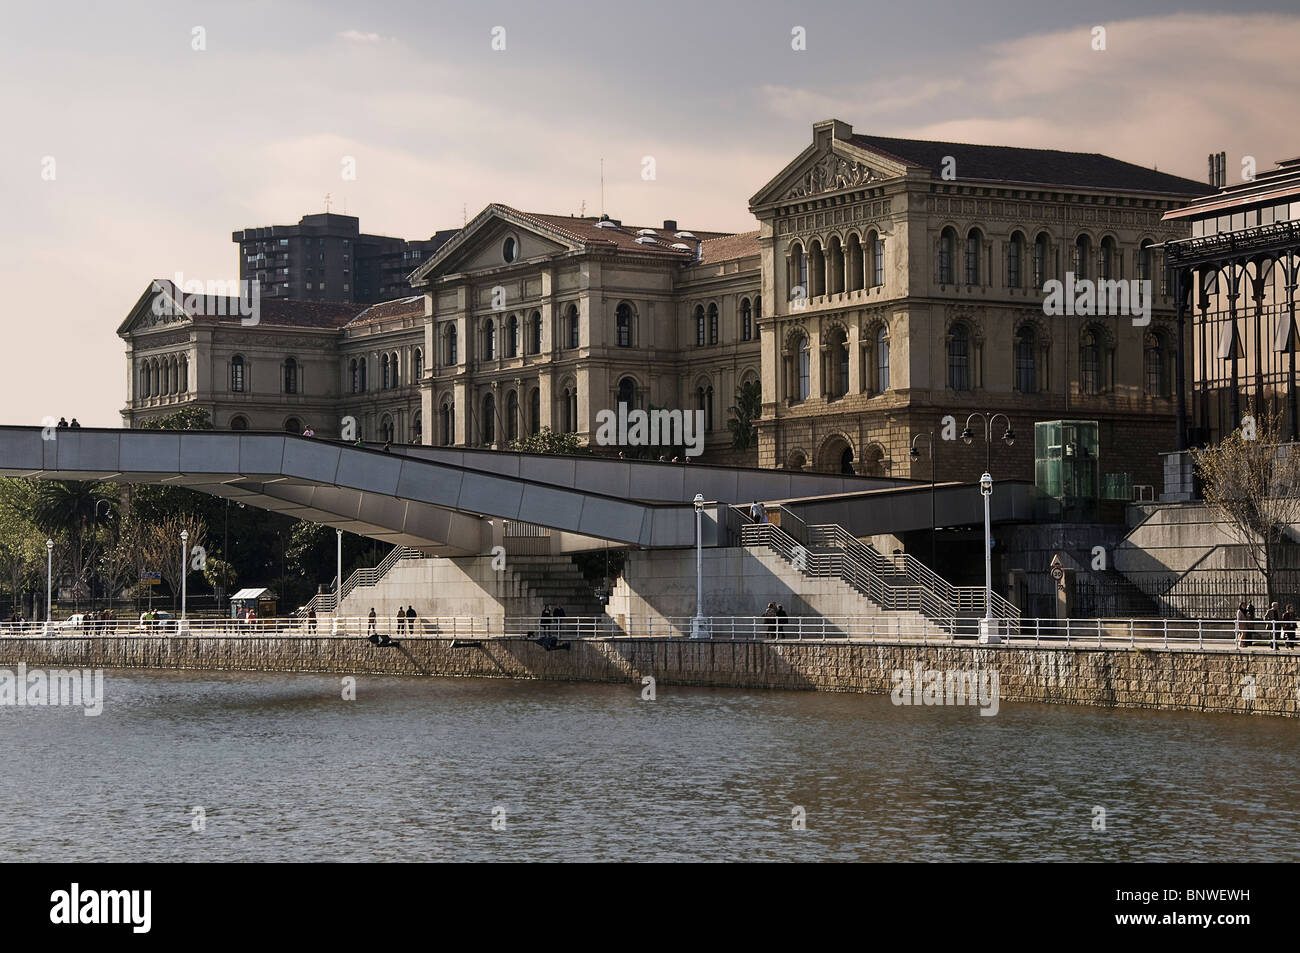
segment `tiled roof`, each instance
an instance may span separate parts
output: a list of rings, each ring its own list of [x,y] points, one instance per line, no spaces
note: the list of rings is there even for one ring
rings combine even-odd
[[[930,169],[936,178],[940,177],[947,156],[954,158],[956,180],[975,180],[1189,196],[1200,196],[1212,191],[1207,184],[1150,169],[1100,154],[895,138],[854,134],[849,141],[858,146],[900,160],[912,166]]]
[[[423,317],[425,312],[425,299],[421,294],[374,304],[366,308],[347,323],[347,327],[355,327],[390,319],[408,317]]]
[[[273,298],[260,300],[260,324],[274,326],[331,329],[340,329],[356,316],[359,305],[349,302],[304,301]],[[220,322],[232,322],[241,320],[238,312],[231,317],[228,311],[228,316],[215,318]]]
[[[759,231],[754,231],[705,240],[702,244],[700,263],[705,264],[755,257],[759,254]]]
[[[598,227],[597,219],[526,212],[510,209],[514,214],[555,230],[572,240],[594,250],[604,245],[621,252],[656,255],[685,259],[694,258],[696,242],[728,236],[732,233],[712,231],[699,231],[679,227],[672,231],[653,227],[655,244],[637,243],[638,231],[650,227],[625,224],[614,227]],[[690,231],[694,239],[674,237],[675,232]],[[685,250],[671,248],[676,243],[686,243],[690,248]]]

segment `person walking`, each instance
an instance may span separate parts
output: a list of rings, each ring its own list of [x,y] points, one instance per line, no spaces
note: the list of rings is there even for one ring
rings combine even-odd
[[[1258,623],[1256,619],[1256,609],[1253,602],[1248,602],[1246,609],[1245,631],[1249,633],[1248,640],[1248,644],[1255,644],[1254,634],[1258,629]]]
[[[769,601],[763,614],[766,621],[765,626],[767,638],[775,638],[775,628],[777,623],[776,614],[776,604]]]
[[[1247,604],[1244,599],[1239,602],[1236,614],[1236,618],[1234,630],[1236,641],[1239,647],[1244,646],[1245,642],[1244,636],[1246,628],[1246,621],[1247,617],[1246,610]]]
[[[1276,649],[1279,635],[1279,625],[1281,613],[1277,601],[1273,601],[1263,616],[1264,621],[1269,643]]]
[[[406,626],[406,618],[405,611],[400,605],[396,617],[396,633],[400,636],[404,634]]]
[[[1282,637],[1288,643],[1288,647],[1294,648],[1297,636],[1297,614],[1294,604],[1288,603],[1282,617]]]
[[[377,618],[375,608],[371,607],[369,612],[368,621],[368,637],[376,637],[376,620]]]
[[[310,608],[307,615],[309,633],[313,635],[316,633],[317,621],[317,617],[314,608]]]

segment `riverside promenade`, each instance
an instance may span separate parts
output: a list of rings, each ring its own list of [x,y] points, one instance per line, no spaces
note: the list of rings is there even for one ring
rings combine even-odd
[[[555,645],[524,620],[418,619],[413,631],[399,632],[391,620],[377,620],[376,634],[391,636],[397,644],[382,646],[369,641],[367,619],[318,619],[314,628],[304,619],[263,620],[251,627],[232,621],[190,621],[185,632],[122,623],[111,629],[45,628],[42,623],[0,627],[0,667],[159,669],[488,677],[603,682],[639,682],[652,677],[656,684],[891,694],[901,677],[938,674],[941,694],[944,673],[996,671],[1000,701],[1300,716],[1300,650],[1264,631],[1247,632],[1253,645],[1239,645],[1230,623],[1147,620],[1072,620],[1070,625],[1021,620],[1018,632],[991,646],[942,630],[834,634],[850,621],[821,620],[817,636],[809,620],[789,620],[778,634],[767,619],[705,619],[706,638],[689,638],[691,620],[634,620],[620,631],[607,618],[565,619],[563,628],[547,630]]]

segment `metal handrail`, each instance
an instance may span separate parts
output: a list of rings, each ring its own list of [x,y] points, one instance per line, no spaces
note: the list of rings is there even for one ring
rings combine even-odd
[[[897,615],[859,616],[737,616],[707,617],[700,622],[692,617],[633,616],[620,627],[610,616],[563,617],[544,621],[536,617],[426,617],[408,621],[376,616],[373,625],[368,617],[306,619],[299,617],[258,619],[250,623],[233,619],[189,619],[182,626],[178,619],[143,624],[136,620],[90,621],[74,627],[59,622],[0,623],[0,639],[82,640],[92,638],[204,638],[219,639],[316,638],[365,639],[372,634],[399,640],[493,639],[546,641],[548,635],[560,641],[703,637],[715,640],[757,641],[774,640],[852,641],[959,645],[976,639],[979,620],[961,619],[950,626],[933,619]],[[1135,651],[1209,649],[1244,652],[1257,648],[1279,652],[1300,650],[1297,633],[1283,621],[1256,622],[1252,628],[1240,629],[1234,620],[1129,619],[1052,619],[1019,619],[1019,628],[1004,636],[1001,645],[1021,648],[1050,646],[1094,650]]]

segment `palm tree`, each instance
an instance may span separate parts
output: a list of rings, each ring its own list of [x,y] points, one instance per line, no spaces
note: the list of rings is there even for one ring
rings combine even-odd
[[[33,500],[32,521],[40,530],[59,543],[59,563],[74,577],[74,593],[78,596],[88,589],[88,573],[99,545],[96,528],[110,524],[115,516],[117,504],[117,489],[115,485],[85,481],[49,481],[40,483]]]

